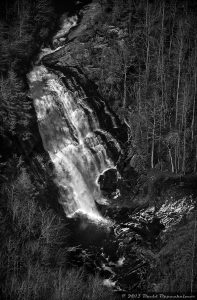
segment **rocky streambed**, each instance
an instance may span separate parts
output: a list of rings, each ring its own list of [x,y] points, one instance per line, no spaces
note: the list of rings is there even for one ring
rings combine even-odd
[[[182,189],[175,187],[170,189],[156,209],[154,206],[149,205],[145,208],[113,207],[108,206],[105,211],[105,217],[109,220],[109,224],[94,224],[81,216],[73,220],[75,230],[73,244],[73,248],[70,248],[69,259],[72,266],[83,266],[88,272],[97,273],[103,278],[103,284],[113,288],[115,292],[119,295],[121,299],[135,293],[150,292],[168,292],[155,278],[157,272],[161,272],[158,267],[163,256],[166,260],[165,252],[169,255],[173,255],[177,249],[166,250],[172,242],[170,238],[171,235],[179,236],[179,232],[184,232],[186,227],[192,230],[195,207],[195,194],[189,193]],[[173,243],[176,243],[176,238],[174,237]],[[190,231],[185,234],[190,236]],[[184,243],[184,237],[182,242]]]

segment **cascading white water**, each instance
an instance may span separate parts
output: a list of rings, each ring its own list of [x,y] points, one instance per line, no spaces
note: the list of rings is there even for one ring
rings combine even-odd
[[[45,56],[58,50],[63,47],[62,43],[65,39],[71,28],[77,26],[77,17],[64,17],[62,20],[61,29],[53,38],[53,49],[49,48],[42,49],[37,61],[37,65],[33,69],[28,75],[31,96],[34,102],[34,106],[37,114],[39,128],[45,150],[49,153],[52,163],[53,161],[55,172],[55,181],[59,189],[60,197],[59,201],[63,206],[67,216],[72,216],[78,212],[85,214],[90,218],[96,220],[105,221],[97,210],[96,201],[100,203],[103,199],[97,181],[101,173],[110,168],[115,168],[112,160],[108,157],[105,149],[106,145],[99,136],[98,132],[104,134],[107,141],[112,142],[120,152],[119,143],[107,132],[100,128],[98,119],[92,108],[84,101],[86,95],[82,87],[78,86],[75,81],[74,88],[74,92],[67,88],[62,80],[65,75],[60,72],[49,71],[45,66],[39,64],[41,59]],[[110,113],[105,104],[103,107],[106,115],[110,116],[114,128],[117,126],[114,118]],[[65,79],[70,81],[70,78]]]
[[[49,153],[51,160],[54,165],[56,176],[55,180],[59,188],[60,194],[60,200],[68,217],[71,216],[77,212],[81,212],[96,220],[103,220],[97,209],[95,201],[100,201],[102,197],[97,182],[99,175],[105,170],[114,166],[112,161],[107,157],[105,146],[100,137],[94,133],[99,129],[99,123],[97,118],[93,111],[83,100],[85,96],[81,91],[76,91],[75,95],[67,89],[62,81],[60,73],[56,74],[49,70],[45,67],[41,65],[35,66],[28,76],[30,87],[31,96],[34,100],[34,104],[38,119],[39,127],[45,150]],[[87,115],[87,109],[89,113],[89,118]]]

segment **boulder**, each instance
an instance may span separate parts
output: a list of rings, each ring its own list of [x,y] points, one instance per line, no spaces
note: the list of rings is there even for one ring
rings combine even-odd
[[[109,195],[115,192],[116,192],[118,178],[117,171],[115,168],[112,168],[107,170],[99,177],[98,182],[100,185],[100,187],[101,191]]]

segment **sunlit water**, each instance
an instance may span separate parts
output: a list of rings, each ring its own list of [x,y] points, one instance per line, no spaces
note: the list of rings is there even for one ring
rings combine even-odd
[[[71,217],[77,213],[81,213],[98,222],[106,222],[97,210],[96,202],[102,202],[102,196],[97,182],[99,175],[109,168],[114,167],[113,163],[106,153],[106,146],[95,132],[100,129],[98,119],[96,115],[86,103],[82,103],[85,96],[82,89],[74,94],[67,89],[62,81],[63,74],[56,74],[48,70],[43,65],[35,66],[28,76],[31,96],[34,100],[34,104],[37,115],[40,132],[45,150],[49,153],[50,157],[55,169],[55,181],[59,188],[60,198],[59,202],[63,205],[66,215]],[[109,137],[109,132],[105,134]]]

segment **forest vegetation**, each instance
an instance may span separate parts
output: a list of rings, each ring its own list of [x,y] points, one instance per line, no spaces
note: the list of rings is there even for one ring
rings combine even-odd
[[[14,0],[1,2],[0,39],[0,142],[1,146],[0,161],[1,172],[0,177],[1,190],[0,213],[0,299],[36,299],[57,299],[82,300],[115,299],[115,295],[102,284],[102,279],[96,274],[87,274],[86,268],[77,268],[70,263],[68,257],[71,250],[69,243],[70,231],[62,215],[57,213],[58,209],[52,204],[58,197],[52,178],[49,160],[40,143],[36,118],[32,102],[29,96],[26,75],[31,68],[41,46],[48,44],[51,36],[58,26],[58,14],[54,3],[47,0]],[[129,137],[126,147],[127,158],[132,158],[131,165],[140,174],[146,175],[150,170],[166,171],[175,174],[196,174],[197,164],[197,30],[196,5],[192,6],[192,1],[98,0],[103,10],[96,23],[90,22],[86,42],[76,47],[74,53],[81,67],[90,79],[95,82],[100,93],[121,120],[127,124]],[[155,285],[156,291],[173,292],[197,291],[197,284],[195,242],[196,214],[186,224],[182,224],[166,237],[165,245],[158,255],[149,255],[152,266],[146,285],[151,291]]]
[[[196,117],[197,112],[196,105],[196,97],[197,35],[196,31],[197,21],[195,4],[191,1],[132,1],[128,0],[114,1],[101,1],[104,12],[99,15],[95,23],[89,25],[89,36],[83,37],[88,41],[75,49],[80,65],[86,70],[88,75],[99,86],[99,91],[122,120],[127,123],[130,139],[130,150],[133,157],[133,165],[138,171],[146,170],[150,168],[182,174],[196,172],[196,138],[197,134]]]
[[[0,299],[68,299],[72,300],[91,299],[111,299],[111,292],[102,285],[102,280],[97,276],[87,275],[85,270],[73,268],[67,260],[66,254],[69,250],[68,237],[69,233],[64,222],[50,206],[50,197],[53,201],[57,197],[51,189],[52,183],[48,177],[44,162],[49,158],[44,157],[42,147],[34,148],[37,133],[36,120],[32,102],[28,94],[28,88],[26,80],[26,74],[31,69],[33,61],[42,45],[47,42],[51,34],[57,25],[57,15],[50,1],[45,0],[37,1],[16,0],[9,3],[5,1],[1,5],[0,39],[0,140],[2,145],[0,159],[1,174],[0,231]]]

